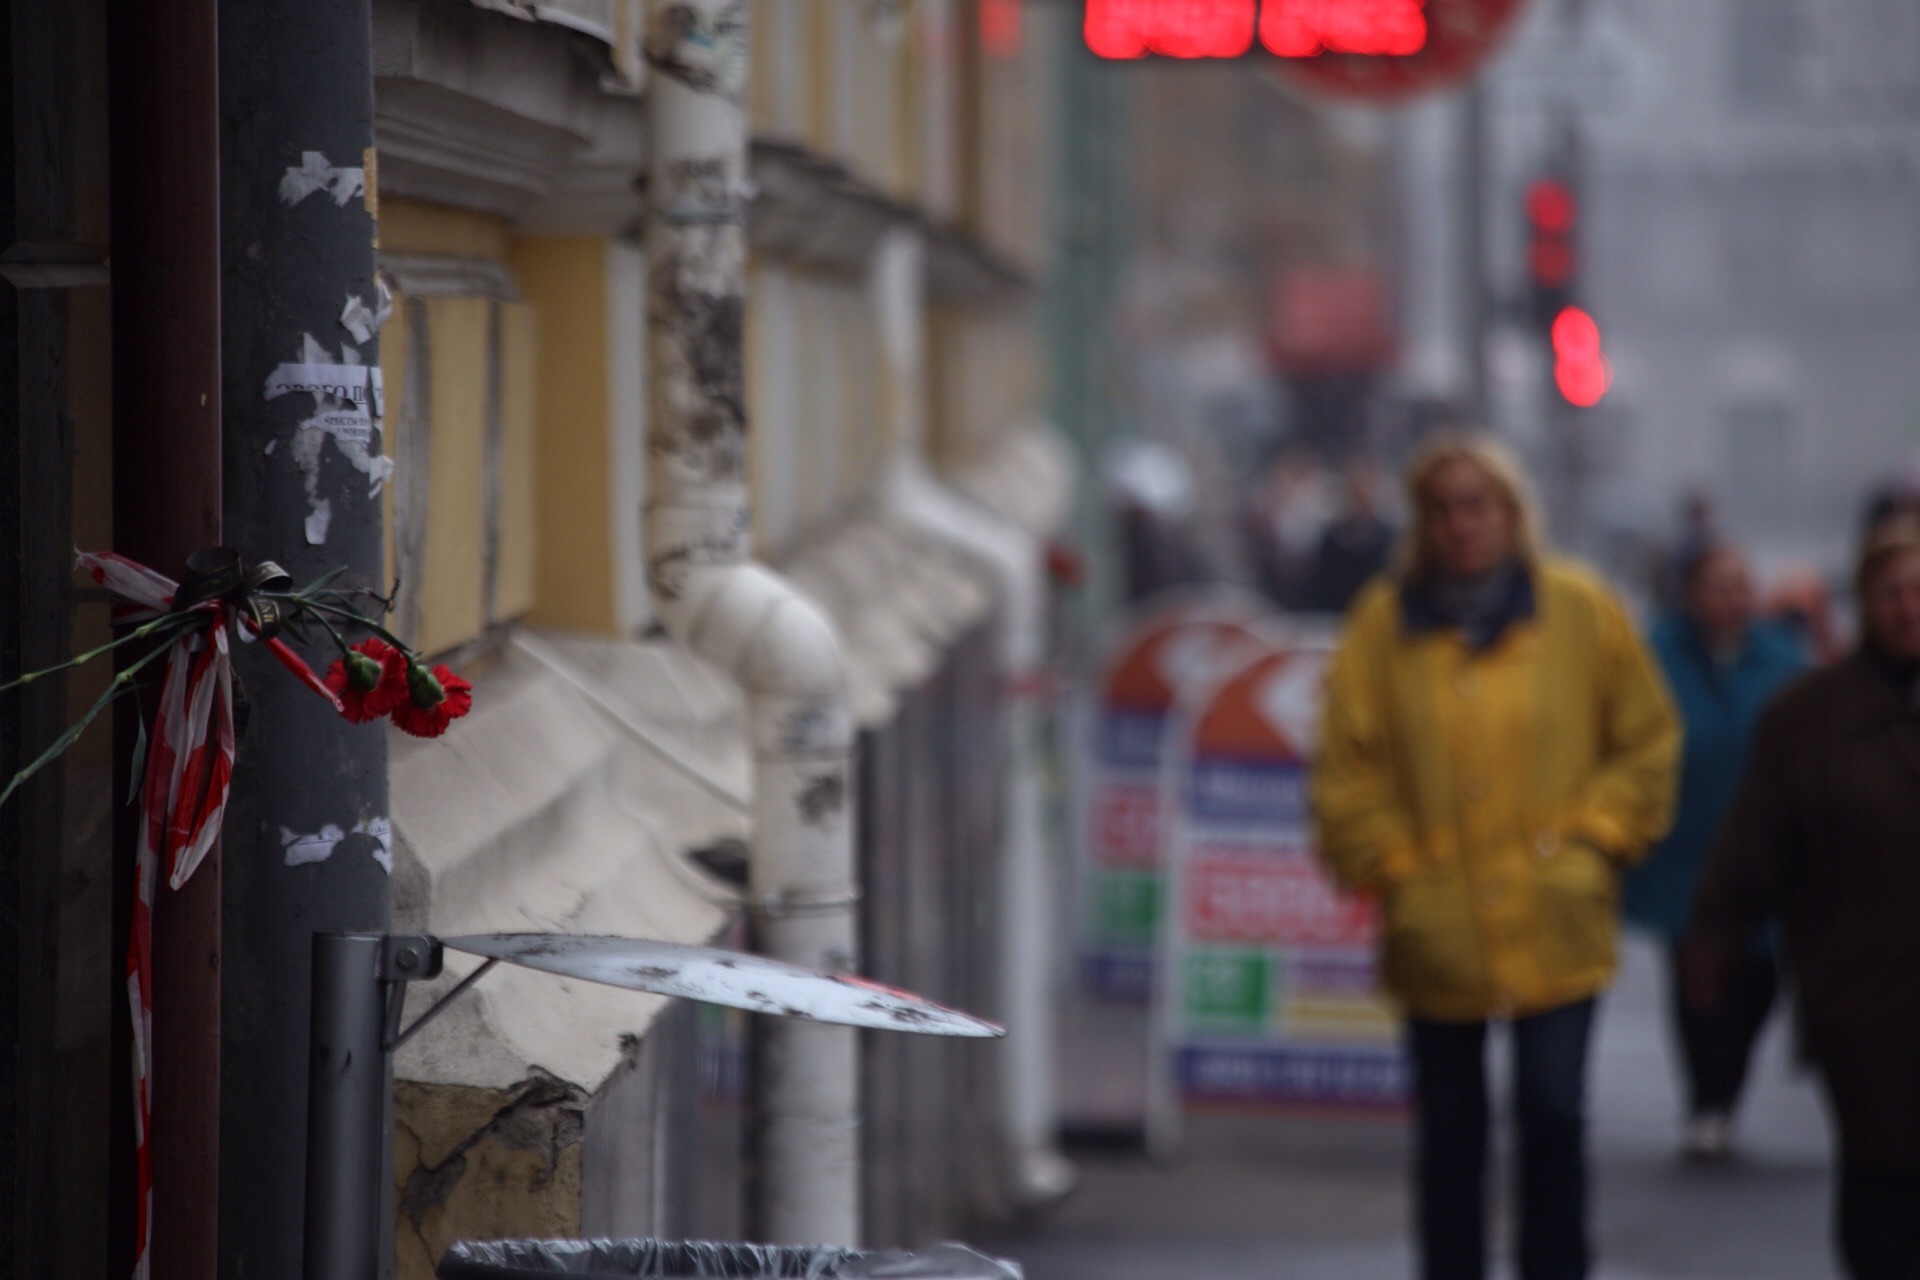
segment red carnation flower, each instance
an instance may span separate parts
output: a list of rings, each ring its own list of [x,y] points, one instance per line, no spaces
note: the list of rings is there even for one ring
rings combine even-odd
[[[415,663],[408,666],[405,679],[407,695],[391,711],[393,723],[406,732],[421,737],[436,737],[444,733],[451,721],[467,714],[471,707],[471,684],[444,664],[435,666],[430,672],[424,665]]]
[[[340,700],[343,716],[352,723],[362,723],[386,716],[408,697],[407,663],[405,653],[377,638],[370,638],[351,647],[342,659],[335,659],[323,682]]]

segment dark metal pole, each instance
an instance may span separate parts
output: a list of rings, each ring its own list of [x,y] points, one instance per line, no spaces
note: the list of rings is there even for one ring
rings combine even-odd
[[[377,336],[362,340],[341,323],[349,298],[374,305],[374,192],[370,0],[219,0],[227,542],[252,555],[278,560],[301,583],[342,565],[351,583],[378,586],[382,572],[379,484],[385,467],[377,422],[355,421],[347,404],[321,406],[310,393],[264,394],[277,366],[295,363],[377,366]],[[221,1166],[221,1275],[229,1280],[298,1276],[303,1256],[310,973],[316,933],[384,931],[389,915],[385,728],[348,724],[250,644],[235,656],[249,707],[227,820]],[[289,861],[283,833],[316,837],[330,827],[346,834],[335,843],[303,846],[322,857]],[[335,657],[324,638],[304,653],[321,670]]]
[[[382,1126],[385,1120],[388,1073],[383,1038],[385,1027],[385,986],[380,979],[383,935],[327,933],[313,936],[309,1059],[303,1280],[368,1280],[380,1270],[380,1201],[385,1189]]]
[[[220,194],[216,0],[110,0],[109,15],[113,392],[113,549],[180,579],[189,554],[222,541]],[[215,1274],[218,1218],[223,850],[216,849],[178,893],[159,885],[154,901],[152,1078],[153,1274],[207,1280]],[[113,949],[114,1035],[131,1036],[123,966],[131,906],[136,810],[115,807],[116,864],[127,881],[117,891]],[[116,719],[116,795],[126,795],[134,741],[131,707]],[[132,1194],[131,1125],[114,1125],[115,1199]],[[115,1054],[115,1107],[127,1106],[129,1048]],[[114,1256],[131,1244],[132,1222],[124,1210],[114,1215]],[[144,710],[150,715],[158,696],[150,692]]]

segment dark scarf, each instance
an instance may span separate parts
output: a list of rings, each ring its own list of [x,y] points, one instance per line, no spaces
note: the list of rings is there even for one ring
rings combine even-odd
[[[1469,648],[1479,652],[1492,648],[1513,624],[1535,617],[1536,599],[1532,575],[1521,561],[1510,560],[1485,575],[1469,576],[1432,573],[1408,580],[1401,588],[1403,620],[1409,634],[1451,629],[1459,630]]]

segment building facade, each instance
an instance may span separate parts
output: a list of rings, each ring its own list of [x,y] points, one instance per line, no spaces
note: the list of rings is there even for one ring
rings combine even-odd
[[[442,739],[390,741],[392,925],[439,935],[516,930],[601,933],[752,947],[754,918],[742,881],[754,779],[741,692],[659,627],[647,587],[647,31],[679,7],[645,0],[374,0],[370,60],[375,145],[364,166],[380,284],[378,425],[363,477],[379,496],[397,633],[472,677],[475,709]],[[1048,371],[1040,314],[1052,243],[1052,101],[1067,23],[1055,12],[991,0],[742,0],[752,136],[749,285],[743,317],[752,552],[821,605],[840,636],[860,745],[852,814],[862,884],[860,973],[1031,1027],[1048,980],[1006,923],[1048,855],[1040,837],[1047,605],[1043,548],[1068,515],[1074,466],[1044,418]],[[396,1061],[394,1203],[399,1275],[424,1277],[456,1238],[572,1234],[755,1237],[754,1029],[744,1016],[503,970],[403,1048]],[[70,546],[113,546],[112,409],[100,386],[111,285],[103,201],[111,14],[79,4],[48,32],[13,9],[16,66],[43,40],[79,72],[15,114],[12,137],[31,137],[38,111],[65,119],[61,192],[14,232],[8,313],[22,335],[8,390],[22,445],[17,491],[54,493],[10,531],[24,575],[7,588],[56,622],[43,636],[7,622],[9,672],[107,636],[106,601],[64,585]],[[121,1171],[104,1101],[123,1042],[103,980],[113,969],[112,735],[93,731],[24,812],[19,838],[56,838],[65,893],[24,886],[52,918],[6,939],[21,976],[43,955],[64,999],[38,1016],[64,1048],[27,1055],[67,1132],[50,1184],[86,1229],[48,1232],[34,1275],[98,1275],[125,1209],[104,1190]],[[915,1244],[1060,1193],[1066,1176],[1052,1150],[1050,1058],[869,1034],[862,1041],[865,1244]],[[26,740],[100,689],[91,670],[13,725]],[[325,500],[309,491],[305,554],[323,554],[331,532]],[[15,268],[28,241],[69,246],[56,270]],[[424,1005],[465,971],[455,964],[409,998]],[[36,1167],[27,1142],[8,1169]]]

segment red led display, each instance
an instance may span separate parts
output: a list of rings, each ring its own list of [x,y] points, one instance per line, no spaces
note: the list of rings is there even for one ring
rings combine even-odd
[[[1087,0],[1082,33],[1089,49],[1100,58],[1133,59],[1150,53],[1177,58],[1231,58],[1243,55],[1252,47],[1256,12],[1256,0]]]
[[[1316,57],[1326,52],[1382,56],[1409,56],[1422,50],[1427,42],[1426,0],[1267,0],[1261,12],[1259,31],[1261,43],[1269,52],[1282,57]]]

